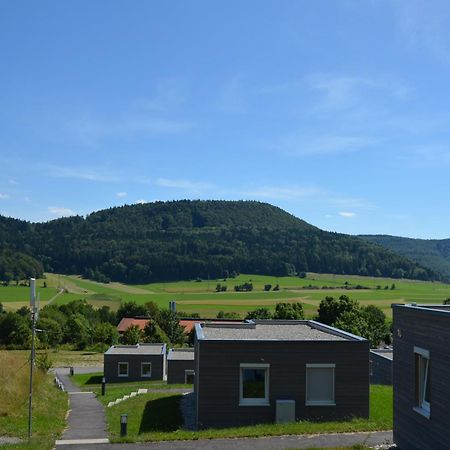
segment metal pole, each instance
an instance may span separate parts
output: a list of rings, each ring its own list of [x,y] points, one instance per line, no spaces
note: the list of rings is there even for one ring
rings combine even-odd
[[[30,373],[29,396],[29,406],[28,435],[28,440],[30,443],[32,432],[32,405],[33,383],[33,373],[35,357],[35,344],[36,322],[36,281],[33,277],[30,280],[30,302],[32,318],[32,342],[30,364]]]

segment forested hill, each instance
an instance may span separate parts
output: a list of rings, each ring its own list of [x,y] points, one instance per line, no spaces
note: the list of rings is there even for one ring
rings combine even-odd
[[[415,239],[385,235],[362,235],[360,237],[377,244],[381,245],[417,262],[422,265],[440,272],[450,279],[450,239],[436,240]]]
[[[223,277],[234,272],[241,273],[269,274],[279,276],[306,271],[329,273],[403,277],[427,280],[440,278],[439,274],[391,251],[356,237],[323,231],[272,205],[253,201],[190,201],[186,200],[117,207],[93,213],[85,218],[78,216],[41,223],[30,223],[0,216],[0,248],[23,252],[34,257],[43,263],[45,270],[63,273],[80,273],[89,278],[104,281],[108,279],[133,283],[168,280]]]

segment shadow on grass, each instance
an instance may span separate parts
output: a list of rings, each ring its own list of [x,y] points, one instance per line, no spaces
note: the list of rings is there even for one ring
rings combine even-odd
[[[102,383],[102,375],[94,375],[87,379],[84,384],[87,385],[97,385]]]
[[[180,428],[182,424],[182,419],[179,407],[179,402],[182,396],[180,395],[174,395],[176,396],[164,397],[148,401],[145,406],[143,413],[139,430],[139,434],[151,432],[163,432],[174,431]]]

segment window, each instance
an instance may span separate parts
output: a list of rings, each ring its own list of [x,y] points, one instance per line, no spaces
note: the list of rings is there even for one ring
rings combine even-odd
[[[194,382],[194,378],[195,374],[194,370],[185,370],[185,383],[188,384],[193,384]]]
[[[335,364],[306,364],[306,400],[305,404],[311,406],[335,406]]]
[[[149,377],[150,379],[152,372],[152,364],[148,362],[142,362],[141,365],[141,377]]]
[[[240,364],[240,400],[239,405],[245,406],[246,405],[269,405],[269,364]]]
[[[428,418],[430,417],[430,383],[429,379],[430,367],[430,356],[429,351],[418,347],[414,347],[415,369],[415,405],[414,410],[420,414]]]
[[[118,365],[118,376],[121,377],[128,377],[128,362],[119,362]]]

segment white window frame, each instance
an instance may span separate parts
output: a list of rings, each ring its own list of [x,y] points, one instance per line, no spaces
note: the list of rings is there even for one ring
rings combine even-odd
[[[305,390],[305,406],[336,406],[335,397],[335,370],[336,364],[332,363],[314,363],[310,364],[306,364]],[[308,400],[308,385],[309,369],[314,369],[316,368],[329,369],[333,369],[332,386],[332,395],[333,399],[329,401],[324,401]]]
[[[428,384],[428,391],[430,388],[429,384],[430,362],[430,354],[429,350],[414,346],[414,372],[415,400],[414,398],[415,405],[413,410],[420,414],[426,418],[430,418],[431,407],[430,402],[425,400],[426,390]],[[426,360],[425,378],[423,381],[421,377],[422,371],[422,365]],[[417,357],[419,357],[419,367],[416,366]],[[419,380],[417,380],[417,369],[419,373]],[[416,390],[418,390],[418,400],[416,397]],[[417,387],[417,382],[419,384]]]
[[[118,377],[124,377],[124,378],[129,376],[129,363],[125,361],[120,362],[119,360],[118,365]],[[120,371],[120,365],[122,364],[126,364],[127,372],[126,374],[121,374]]]
[[[187,376],[189,375],[193,375],[195,378],[195,370],[191,369],[186,369],[184,373],[185,373],[185,377],[184,379],[186,385],[187,383]]]
[[[141,377],[144,378],[151,378],[152,376],[152,363],[147,361],[143,361],[145,362],[141,362]],[[146,365],[150,365],[150,373],[148,374],[144,374],[143,371],[143,366]]]
[[[270,364],[252,363],[241,363],[239,370],[239,406],[270,406],[269,397],[269,372]],[[265,394],[264,398],[243,398],[243,370],[246,369],[265,369]]]

